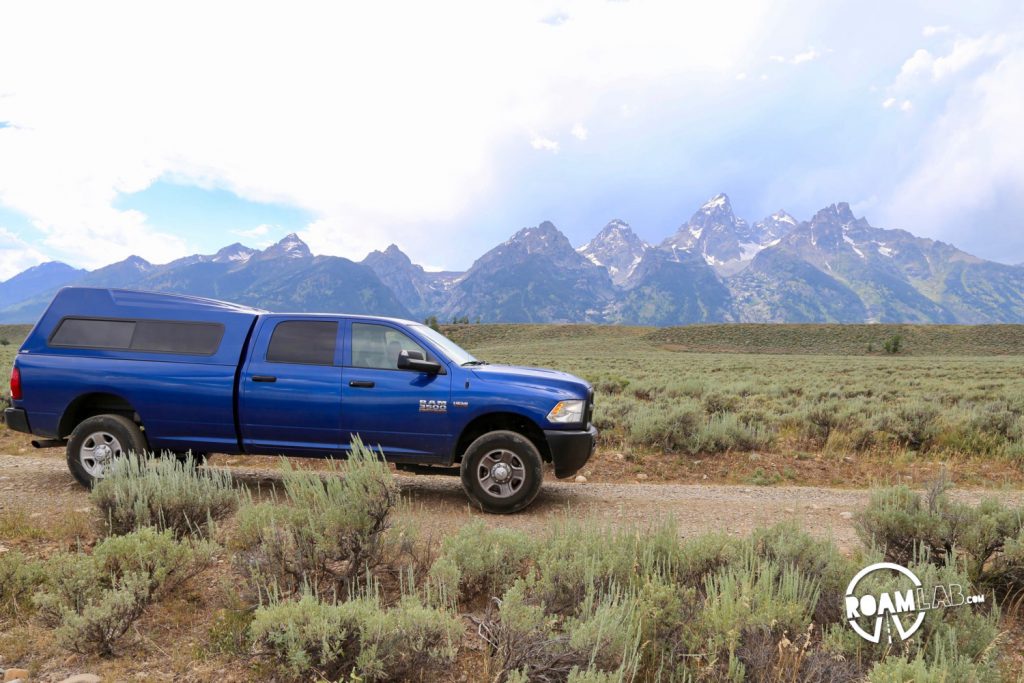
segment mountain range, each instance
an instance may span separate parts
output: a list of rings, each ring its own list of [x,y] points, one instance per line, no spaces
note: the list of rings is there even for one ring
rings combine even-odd
[[[847,203],[832,204],[803,222],[781,210],[753,223],[737,217],[725,193],[711,198],[659,245],[646,244],[623,219],[610,220],[589,242],[577,248],[550,221],[522,229],[477,259],[466,272],[431,272],[416,264],[394,244],[357,262],[341,257],[314,255],[295,233],[261,251],[235,243],[211,255],[192,255],[160,266],[135,256],[91,272],[57,262],[43,263],[0,283],[0,322],[34,322],[58,288],[68,285],[133,288],[208,296],[278,311],[342,311],[420,319],[436,315],[441,321],[465,317],[486,322],[580,322],[667,325],[714,322],[1024,323],[1024,268],[983,260],[943,242],[917,237],[906,231],[877,228],[853,214]]]

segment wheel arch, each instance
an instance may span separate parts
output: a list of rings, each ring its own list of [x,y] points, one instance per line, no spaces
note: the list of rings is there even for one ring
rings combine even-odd
[[[551,462],[551,452],[543,431],[531,418],[518,413],[506,411],[496,411],[482,414],[472,419],[463,429],[456,441],[453,454],[453,462],[459,462],[471,443],[485,433],[502,430],[515,432],[521,434],[530,440],[538,450],[544,462]]]
[[[94,416],[106,414],[114,414],[123,416],[137,424],[141,424],[141,418],[131,403],[122,396],[112,392],[97,391],[80,395],[70,402],[62,414],[58,427],[58,438],[67,438],[82,421]]]

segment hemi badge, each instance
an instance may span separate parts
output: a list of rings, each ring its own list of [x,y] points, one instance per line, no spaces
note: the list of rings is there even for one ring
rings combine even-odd
[[[466,401],[453,401],[453,403],[454,407],[461,408],[465,408],[469,407],[469,403]]]

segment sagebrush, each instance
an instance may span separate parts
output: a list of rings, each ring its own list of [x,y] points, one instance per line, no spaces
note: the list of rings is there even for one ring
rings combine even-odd
[[[123,534],[146,527],[171,530],[177,536],[192,535],[209,536],[215,521],[223,518],[235,510],[242,492],[234,487],[231,475],[227,471],[198,467],[190,455],[180,459],[169,453],[159,457],[145,454],[129,454],[113,462],[105,476],[94,484],[90,497],[103,516],[108,534]]]

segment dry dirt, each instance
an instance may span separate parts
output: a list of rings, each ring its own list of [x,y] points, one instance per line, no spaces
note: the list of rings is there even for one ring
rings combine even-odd
[[[406,505],[403,514],[413,515],[424,531],[437,539],[473,519],[482,518],[488,525],[539,531],[559,519],[586,517],[608,525],[645,526],[672,517],[684,537],[716,530],[742,536],[759,527],[793,519],[813,535],[831,538],[846,553],[858,546],[851,516],[867,503],[867,489],[801,486],[653,483],[649,481],[626,483],[579,483],[555,480],[549,470],[542,491],[534,503],[526,512],[509,516],[486,515],[468,505],[457,476],[397,475]],[[68,473],[62,449],[34,450],[26,446],[13,455],[0,455],[0,513],[16,510],[28,513],[31,518],[57,523],[55,518],[70,511],[83,511],[90,506],[87,493]],[[214,456],[208,466],[229,468],[237,479],[256,489],[273,486],[278,477],[275,458]],[[974,503],[986,497],[996,497],[1013,504],[1024,504],[1024,489],[960,488],[953,491],[954,497]],[[303,465],[317,467],[317,461],[298,460]]]

